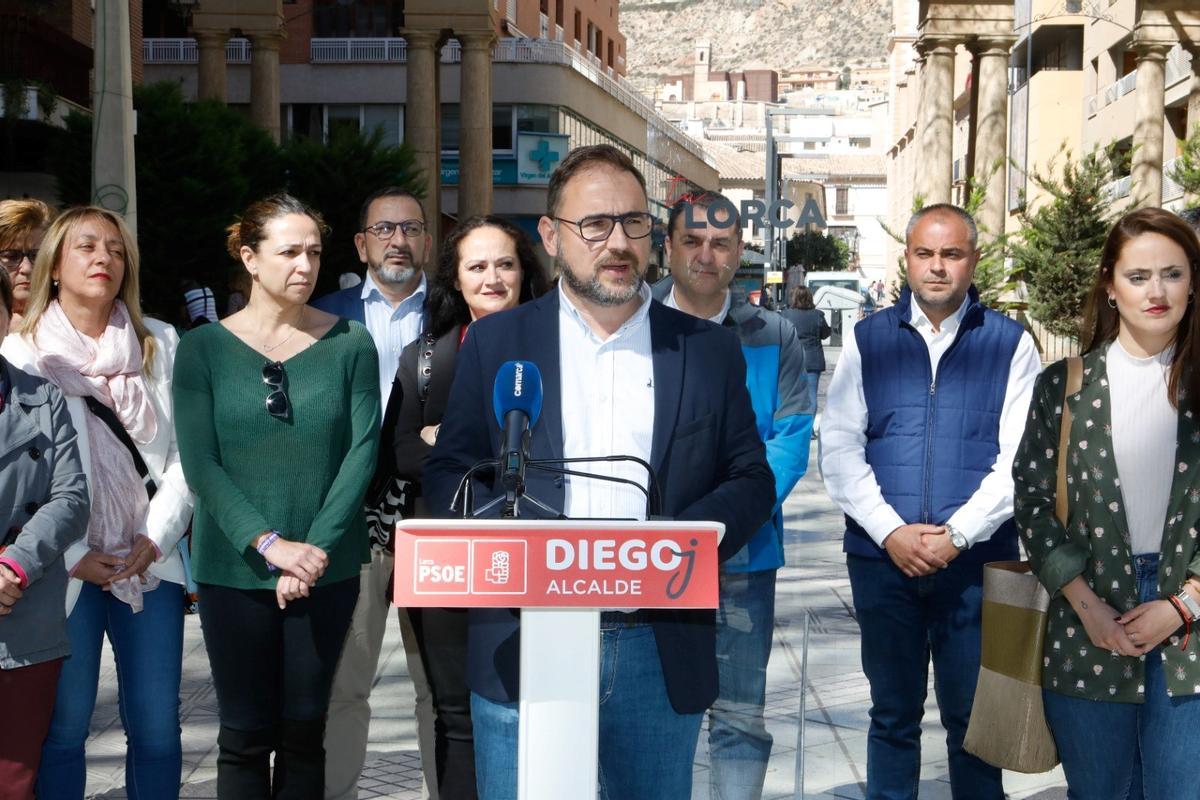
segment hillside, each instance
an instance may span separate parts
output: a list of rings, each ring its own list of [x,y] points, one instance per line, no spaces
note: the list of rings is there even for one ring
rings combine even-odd
[[[846,64],[873,63],[884,60],[891,21],[891,8],[889,0],[622,0],[620,7],[620,28],[627,38],[628,75],[636,84],[655,83],[663,76],[689,71],[695,41],[705,39],[711,42],[713,70],[764,68],[783,70],[814,62],[836,67]]]

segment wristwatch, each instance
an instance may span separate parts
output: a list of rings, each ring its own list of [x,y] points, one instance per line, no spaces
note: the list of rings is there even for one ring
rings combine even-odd
[[[1186,586],[1178,592],[1176,596],[1182,603],[1184,607],[1192,617],[1193,620],[1200,620],[1200,604],[1187,591]]]
[[[955,527],[948,523],[945,526],[950,536],[951,543],[961,552],[965,552],[969,547],[968,539]]]

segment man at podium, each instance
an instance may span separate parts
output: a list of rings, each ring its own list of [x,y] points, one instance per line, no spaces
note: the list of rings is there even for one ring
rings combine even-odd
[[[529,458],[540,459],[626,455],[646,460],[656,472],[666,517],[681,520],[712,520],[726,526],[718,556],[729,558],[767,521],[776,493],[745,385],[745,365],[736,336],[716,325],[653,302],[644,279],[653,224],[642,176],[625,153],[606,144],[572,150],[550,177],[547,214],[538,222],[543,243],[559,271],[558,289],[533,302],[475,322],[460,350],[454,383],[436,445],[425,466],[422,485],[431,507],[452,518],[451,501],[463,476],[474,463],[500,455],[501,431],[492,412],[493,382],[502,363],[518,358],[536,364],[542,376],[544,399],[541,416],[530,432]],[[691,796],[692,762],[703,714],[718,694],[713,610],[646,609],[601,614],[599,777],[602,797],[686,800]],[[519,611],[502,609],[471,610],[468,679],[471,688],[478,788],[485,800],[517,797]],[[569,518],[646,519],[646,495],[636,485],[531,471],[525,477],[526,494]],[[587,465],[588,471],[635,482],[645,489],[648,476],[635,464]],[[479,507],[503,493],[499,480],[476,485]],[[519,506],[523,517],[548,517],[548,512],[527,501]]]

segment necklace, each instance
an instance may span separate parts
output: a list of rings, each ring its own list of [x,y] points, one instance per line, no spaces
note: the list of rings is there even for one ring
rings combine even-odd
[[[299,329],[299,323],[303,321],[305,311],[307,307],[303,307],[291,333],[281,341],[273,345],[262,344],[262,352],[269,353],[281,347],[289,341]]]

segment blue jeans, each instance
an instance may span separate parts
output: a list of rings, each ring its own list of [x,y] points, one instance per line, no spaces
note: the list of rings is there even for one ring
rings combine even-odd
[[[821,370],[808,370],[807,375],[806,390],[808,394],[810,409],[809,413],[816,415],[818,406],[818,395],[819,381],[822,374]]]
[[[961,748],[970,715],[980,665],[982,596],[982,564],[953,563],[946,569],[919,578],[908,578],[889,560],[847,555],[847,564],[861,637],[862,664],[871,688],[870,730],[868,735],[867,800],[907,800],[917,797],[921,766],[920,741],[930,658],[933,662],[937,701],[947,741],[951,790],[955,800],[1003,800],[1001,773]]]
[[[1197,800],[1200,796],[1200,782],[1196,780],[1195,736],[1200,727],[1200,695],[1172,698],[1167,695],[1160,647],[1145,655],[1144,696],[1143,704],[1089,700],[1043,689],[1046,717],[1053,733],[1068,784],[1068,797],[1074,800]],[[1158,553],[1134,557],[1140,600],[1145,602],[1157,599]]]
[[[763,715],[766,689],[766,671],[772,643],[776,570],[746,573],[721,573],[716,635],[716,646],[719,674],[719,695],[709,712],[710,796],[715,800],[753,800],[761,796],[773,740],[766,728]]]
[[[649,626],[602,626],[599,732],[599,773],[600,797],[604,800],[690,800],[693,762],[702,714],[677,714],[668,701],[653,631]],[[499,703],[472,692],[471,711],[475,742],[476,777],[479,796],[483,800],[515,800],[517,793],[517,760],[518,712],[517,703]]]
[[[182,764],[179,701],[183,638],[183,588],[164,580],[153,590],[144,594],[144,611],[134,615],[129,606],[94,584],[85,583],[67,622],[71,654],[63,663],[51,725],[43,750],[36,791],[38,797],[66,800],[83,797],[86,783],[85,747],[97,694],[101,652],[105,633],[112,646],[117,670],[119,711],[127,738],[126,761],[126,791],[131,800],[159,800],[178,797]]]

